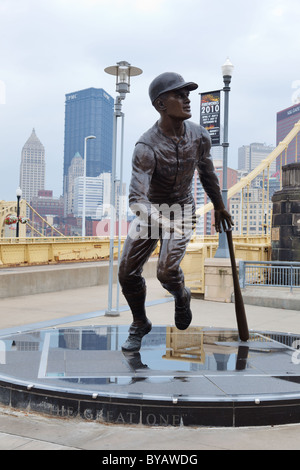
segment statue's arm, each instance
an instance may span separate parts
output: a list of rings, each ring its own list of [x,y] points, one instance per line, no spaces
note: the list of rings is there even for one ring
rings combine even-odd
[[[132,173],[129,191],[129,205],[132,211],[142,219],[148,222],[150,216],[156,215],[157,220],[159,218],[159,214],[152,205],[148,198],[149,190],[152,178],[156,166],[155,151],[149,146],[142,143],[138,143],[135,148],[132,160]]]
[[[213,163],[210,152],[211,150],[211,140],[207,131],[203,130],[202,140],[202,144],[199,151],[198,168],[199,177],[203,187],[213,204],[215,212],[215,227],[217,232],[221,232],[224,226],[230,228],[233,224],[231,216],[226,209],[223,202],[219,181]],[[227,226],[223,224],[227,221]]]

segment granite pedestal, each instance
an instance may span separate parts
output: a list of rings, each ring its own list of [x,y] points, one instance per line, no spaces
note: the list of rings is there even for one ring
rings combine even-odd
[[[300,336],[283,333],[251,331],[248,343],[240,342],[237,330],[216,328],[191,327],[183,333],[172,326],[154,326],[151,332],[143,339],[141,352],[126,354],[120,349],[127,336],[128,326],[100,326],[46,329],[8,335],[0,337],[0,404],[20,410],[28,410],[50,416],[58,416],[71,419],[81,419],[105,423],[153,426],[199,426],[232,427],[274,425],[300,422],[300,355],[297,350],[300,340]]]

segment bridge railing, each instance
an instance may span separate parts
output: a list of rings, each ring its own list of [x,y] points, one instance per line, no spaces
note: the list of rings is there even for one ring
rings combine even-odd
[[[239,275],[241,288],[244,288],[248,286],[257,287],[265,286],[270,287],[289,287],[291,291],[295,288],[300,288],[300,262],[276,262],[272,261],[268,262],[259,262],[241,261],[239,264]]]
[[[205,290],[205,259],[214,257],[218,247],[218,236],[210,236],[212,237],[194,238],[188,246],[185,256],[182,261],[181,266],[185,276],[186,285],[191,289],[192,293],[199,294],[204,294]],[[270,237],[264,235],[262,236],[234,236],[233,239],[235,254],[237,260],[247,260],[260,261],[269,260],[271,256],[271,248]]]

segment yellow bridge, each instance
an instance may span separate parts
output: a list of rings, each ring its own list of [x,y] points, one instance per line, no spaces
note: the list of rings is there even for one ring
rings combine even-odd
[[[108,260],[109,256],[109,237],[66,237],[52,227],[53,237],[46,237],[36,230],[29,220],[26,225],[32,230],[32,237],[26,237],[25,225],[20,224],[19,238],[7,234],[8,229],[5,220],[10,216],[15,216],[17,212],[17,203],[0,201],[0,267],[37,265],[38,264],[53,264],[53,263]],[[265,213],[270,211],[269,200],[269,186],[270,166],[279,156],[281,165],[287,164],[287,148],[295,140],[296,146],[295,159],[297,163],[298,143],[298,135],[300,131],[300,120],[287,136],[265,160],[253,171],[228,190],[228,200],[240,193],[242,202],[248,221],[250,201],[249,196],[250,189],[257,177],[268,183],[266,188],[264,183],[261,188],[263,208],[261,212],[261,226],[265,226],[265,234],[250,235],[248,223],[242,234],[234,236],[235,255],[237,259],[251,261],[266,261],[271,259],[271,225],[267,216],[267,223],[263,218]],[[196,237],[195,235],[188,247],[182,266],[185,273],[187,283],[195,293],[204,293],[205,261],[214,257],[218,244],[218,236],[212,236]],[[213,209],[211,202],[198,210],[197,215],[202,216]],[[25,217],[27,204],[25,200],[20,200],[20,216]],[[116,238],[115,243],[116,253],[118,246],[118,241]],[[46,219],[41,219],[45,225],[49,225]]]

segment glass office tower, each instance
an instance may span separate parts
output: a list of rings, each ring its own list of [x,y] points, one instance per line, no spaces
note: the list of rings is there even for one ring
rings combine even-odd
[[[90,88],[83,90],[66,94],[65,109],[65,126],[64,149],[64,195],[66,194],[68,186],[68,171],[71,164],[72,160],[77,153],[84,158],[84,138],[93,134],[96,138],[87,142],[87,177],[96,177],[103,173],[112,171],[113,118],[114,108],[114,101],[112,97],[102,89]]]
[[[283,141],[288,134],[292,129],[296,123],[300,120],[300,105],[299,103],[292,106],[277,113],[277,130],[276,141],[277,145],[282,141]],[[299,161],[300,156],[300,152],[299,139],[296,146],[296,139],[294,139],[289,145],[287,149],[286,162],[285,161],[285,154],[283,155],[282,162],[283,165]],[[281,161],[281,156],[279,156],[276,161],[276,167],[278,171],[280,169]]]

